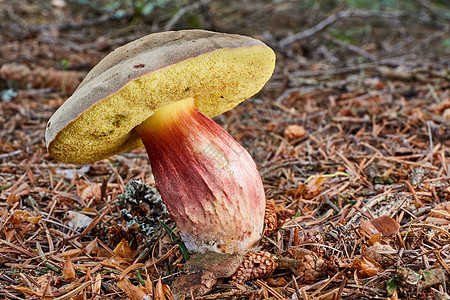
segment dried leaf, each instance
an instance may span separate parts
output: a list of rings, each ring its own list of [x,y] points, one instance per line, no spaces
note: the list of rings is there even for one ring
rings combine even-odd
[[[360,226],[362,230],[370,236],[372,236],[376,234],[380,234],[380,233],[376,228],[371,221],[372,220],[364,220],[362,221]]]
[[[381,242],[381,233],[377,232],[377,233],[371,235],[368,241],[367,242],[370,246],[375,245],[373,244]]]
[[[133,259],[134,257],[133,251],[130,246],[128,242],[124,240],[120,240],[122,241],[116,246],[116,248],[112,251],[116,254],[121,257],[125,259]]]
[[[69,219],[68,226],[74,229],[84,228],[88,226],[93,220],[94,219],[90,217],[78,212],[74,211],[68,211],[65,215],[65,219]]]
[[[306,131],[303,126],[298,125],[294,124],[295,125],[289,125],[284,131],[284,136],[289,140],[293,140],[302,137],[306,135]]]
[[[19,201],[21,196],[24,196],[29,194],[31,190],[30,191],[30,187],[27,182],[22,182],[20,185],[11,187],[11,189],[10,194],[9,194],[7,199],[7,203],[9,206],[13,206],[15,203]]]
[[[363,251],[363,256],[371,258],[382,266],[386,267],[392,264],[393,263],[393,259],[389,258],[389,255],[393,255],[397,254],[397,250],[396,250],[389,245],[384,245],[378,242],[375,242],[374,244]]]
[[[73,258],[78,256],[82,251],[83,250],[76,248],[78,249],[73,249],[57,254],[58,257],[68,257]]]
[[[376,261],[369,257],[361,257],[363,258],[358,258],[353,261],[351,265],[353,268],[357,270],[359,274],[363,277],[371,277],[376,275],[383,270],[382,269],[382,268]]]
[[[56,173],[60,175],[63,175],[66,179],[70,180],[74,179],[75,176],[83,176],[89,171],[90,167],[90,165],[85,165],[78,169],[56,169]]]
[[[316,175],[318,176],[314,176],[310,177],[306,184],[300,184],[300,185],[295,193],[295,199],[299,199],[301,198],[309,200],[315,197],[321,193],[323,189],[322,188],[323,184],[327,181],[327,177],[320,175]]]
[[[88,255],[97,255],[98,251],[98,245],[97,238],[96,238],[90,242],[86,247],[85,250]]]
[[[429,216],[425,221],[426,223],[438,225],[446,225],[450,224],[450,202],[446,202],[438,205],[434,207],[431,211]]]
[[[382,236],[389,237],[397,234],[400,228],[400,224],[396,221],[390,217],[382,216],[383,217],[376,218],[369,220],[365,220],[361,222],[361,229],[371,236],[372,235],[378,233],[378,232],[382,234]]]
[[[175,299],[170,289],[166,284],[162,284],[161,279],[160,277],[156,285],[155,290],[154,300],[175,300]]]
[[[14,289],[23,293],[29,294],[30,295],[34,295],[35,293],[31,288],[23,286],[10,286]]]
[[[69,256],[68,258],[67,256],[66,261],[62,272],[65,278],[70,281],[74,280],[76,277],[76,272]]]
[[[274,278],[270,277],[272,278],[268,278],[267,283],[269,286],[274,287],[283,287],[288,285],[290,283],[283,277],[278,278]]]
[[[14,227],[18,227],[19,224],[25,221],[28,221],[28,218],[31,217],[30,213],[20,210],[16,210],[18,211],[14,211],[13,215],[9,218],[8,223],[13,225]]]
[[[146,275],[145,286],[146,290],[150,292],[154,290],[154,286],[152,280],[151,281],[150,277],[147,272],[147,268],[146,270],[147,276]]]
[[[42,215],[40,216],[29,216],[27,219],[27,220],[30,224],[35,225],[39,223],[39,220],[41,220],[43,216]]]
[[[117,282],[117,286],[126,293],[128,297],[132,300],[150,300],[151,296],[146,294],[141,287],[139,287],[132,285],[128,279],[125,278]],[[166,300],[163,297],[162,300]]]
[[[101,199],[101,184],[93,183],[89,183],[91,184],[86,184],[82,186],[77,186],[79,198],[86,203],[91,200],[95,203],[99,202]]]
[[[129,261],[126,260],[121,257],[117,256],[112,256],[114,257],[111,257],[101,263],[102,265],[107,267],[123,269],[129,266]]]
[[[100,294],[101,290],[102,276],[100,273],[97,273],[94,284],[93,283],[92,292],[95,294]]]

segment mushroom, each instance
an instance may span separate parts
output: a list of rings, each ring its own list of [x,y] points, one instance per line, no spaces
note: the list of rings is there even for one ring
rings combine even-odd
[[[92,163],[116,154],[145,146],[155,180],[163,200],[176,223],[182,239],[189,250],[195,252],[212,251],[226,253],[243,253],[256,245],[262,234],[265,205],[265,196],[261,179],[256,166],[249,153],[222,128],[211,119],[234,107],[259,91],[271,76],[275,66],[275,55],[272,49],[256,39],[239,35],[219,33],[200,30],[185,30],[151,34],[118,48],[108,55],[93,68],[75,91],[52,116],[47,125],[45,136],[47,149],[54,158],[64,163],[81,164]]]

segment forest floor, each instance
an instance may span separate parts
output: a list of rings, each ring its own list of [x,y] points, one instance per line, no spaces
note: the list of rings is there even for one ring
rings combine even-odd
[[[138,213],[149,208],[126,207],[139,225],[129,226],[122,216],[118,196],[137,187],[126,183],[136,180],[155,185],[145,150],[137,150],[84,166],[60,164],[47,153],[44,138],[46,122],[58,107],[67,99],[91,68],[116,47],[152,32],[197,27],[211,30],[249,35],[262,40],[277,52],[277,64],[274,75],[260,93],[215,120],[250,152],[257,164],[264,184],[267,200],[266,231],[258,249],[245,256],[246,262],[234,276],[222,278],[203,295],[191,293],[185,299],[393,299],[449,299],[450,274],[450,60],[449,9],[426,1],[415,1],[408,12],[335,8],[306,8],[294,1],[193,2],[177,13],[167,7],[157,7],[141,16],[125,8],[113,15],[96,6],[80,1],[50,1],[39,5],[32,1],[0,1],[0,255],[0,299],[173,299],[174,281],[182,275],[187,255],[175,234],[158,226],[159,235],[146,236],[139,222],[146,222]]]

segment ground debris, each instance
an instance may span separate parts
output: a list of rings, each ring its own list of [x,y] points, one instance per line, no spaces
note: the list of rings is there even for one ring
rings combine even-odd
[[[139,14],[123,2],[120,9],[102,7],[103,0],[94,5],[80,3],[85,1],[52,1],[51,5],[12,0],[1,2],[0,55],[0,296],[6,299],[173,299],[188,281],[185,274],[193,275],[198,282],[196,299],[447,299],[450,288],[450,135],[449,58],[447,10],[434,1],[414,1],[405,9],[395,12],[329,7],[324,2],[319,9],[306,7],[297,1],[255,1],[248,5],[218,1],[197,1],[178,14],[173,7],[157,7],[147,16]],[[277,68],[273,77],[260,93],[232,110],[216,118],[253,156],[263,178],[267,201],[265,231],[260,244],[247,255],[251,262],[237,272],[242,260],[234,259],[222,270],[206,267],[194,269],[195,256],[190,259],[182,244],[154,189],[155,184],[144,150],[136,150],[85,166],[75,166],[58,163],[45,151],[44,132],[48,119],[78,85],[86,72],[115,47],[165,27],[191,28],[196,26],[226,32],[238,32],[260,38],[277,51]],[[187,299],[193,298],[188,287]]]

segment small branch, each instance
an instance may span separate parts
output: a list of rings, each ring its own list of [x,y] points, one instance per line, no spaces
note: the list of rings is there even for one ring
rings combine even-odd
[[[436,17],[440,17],[448,20],[450,17],[444,12],[448,12],[449,11],[443,8],[444,7],[439,7],[437,6],[433,3],[427,0],[413,0],[417,3],[429,11],[430,13]]]
[[[375,68],[378,64],[374,63],[370,63],[366,64],[363,64],[333,69],[326,69],[310,71],[297,71],[292,74],[293,77],[313,77],[325,75],[329,76],[330,75],[335,75],[339,74],[352,72],[359,71],[367,69]]]
[[[198,9],[202,6],[206,5],[211,1],[209,0],[200,0],[188,6],[181,8],[167,23],[164,27],[164,30],[168,31],[173,29],[176,24],[184,15]]]
[[[356,46],[346,42],[340,40],[335,38],[330,35],[326,34],[325,38],[333,42],[334,43],[360,55],[373,62],[377,61],[377,58],[373,55]]]
[[[308,29],[289,37],[283,39],[278,43],[281,48],[288,46],[294,42],[311,36],[318,32],[323,30],[340,19],[344,19],[352,17],[366,18],[371,17],[396,18],[403,15],[402,13],[374,12],[365,11],[350,9],[345,10],[341,11],[329,16],[325,19],[314,26]]]
[[[45,31],[55,27],[60,31],[75,30],[79,30],[88,27],[98,26],[114,20],[118,20],[131,17],[135,14],[132,13],[127,13],[119,17],[113,14],[106,15],[101,17],[97,19],[89,20],[84,21],[80,23],[68,23],[62,24],[56,25],[58,24],[40,25],[31,28],[35,32]]]
[[[0,160],[3,159],[8,158],[19,155],[22,153],[22,150],[17,150],[15,151],[3,154],[0,154]]]

